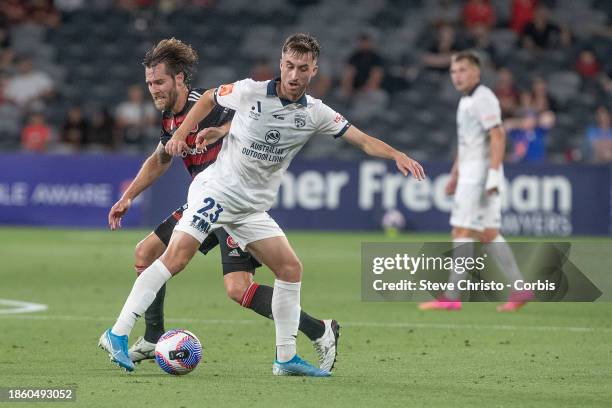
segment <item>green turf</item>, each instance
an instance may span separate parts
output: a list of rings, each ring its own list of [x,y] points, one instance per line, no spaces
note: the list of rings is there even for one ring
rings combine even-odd
[[[53,387],[77,387],[77,403],[55,403],[51,406],[113,407],[269,407],[286,406],[321,407],[560,407],[609,407],[612,399],[612,332],[609,303],[581,304],[531,304],[517,314],[497,315],[494,304],[466,304],[460,313],[422,313],[411,303],[367,303],[360,300],[360,242],[386,240],[379,234],[293,233],[288,234],[305,267],[302,291],[302,308],[320,318],[336,317],[343,325],[339,359],[333,379],[278,378],[271,375],[274,334],[273,324],[225,298],[217,250],[212,256],[198,258],[168,286],[166,304],[167,328],[184,327],[197,334],[205,347],[203,362],[191,375],[176,378],[165,374],[153,363],[144,363],[130,376],[111,365],[96,345],[99,334],[113,323],[131,287],[135,275],[131,268],[133,248],[145,231],[95,231],[18,229],[4,228],[0,230],[0,298],[49,304],[49,311],[23,315],[0,315],[0,387],[16,386]],[[302,356],[314,361],[312,346],[300,335],[299,344]],[[440,235],[404,235],[395,240],[444,240]],[[271,283],[271,273],[266,268],[257,273],[257,281]],[[143,322],[138,322],[132,340],[143,331]]]

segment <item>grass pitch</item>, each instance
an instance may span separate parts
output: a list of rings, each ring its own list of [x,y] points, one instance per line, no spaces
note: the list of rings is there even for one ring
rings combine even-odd
[[[333,378],[325,379],[275,377],[270,373],[274,354],[274,323],[238,306],[225,297],[218,251],[206,257],[199,255],[183,273],[168,284],[166,303],[167,329],[182,327],[194,332],[204,344],[204,360],[194,372],[181,378],[165,374],[153,363],[142,363],[132,375],[119,371],[96,346],[100,334],[114,322],[133,283],[133,247],[147,232],[128,230],[123,232],[1,228],[0,233],[0,298],[47,304],[47,311],[25,314],[0,314],[0,387],[76,387],[77,403],[52,402],[52,406],[87,407],[274,407],[278,406],[305,407],[476,407],[609,407],[612,400],[612,307],[610,303],[579,304],[575,303],[531,304],[516,314],[497,314],[492,303],[466,304],[461,312],[419,312],[414,303],[367,303],[360,300],[360,242],[389,240],[380,234],[350,233],[291,233],[287,234],[305,267],[302,294],[302,309],[319,318],[335,318],[343,325],[339,358]],[[301,356],[316,362],[314,351],[304,335],[297,340]],[[395,241],[446,240],[446,236],[414,234],[399,236]],[[272,273],[263,267],[256,275],[258,282],[272,283]],[[143,332],[144,322],[138,322],[130,341]],[[0,402],[0,406],[29,406],[34,404]]]

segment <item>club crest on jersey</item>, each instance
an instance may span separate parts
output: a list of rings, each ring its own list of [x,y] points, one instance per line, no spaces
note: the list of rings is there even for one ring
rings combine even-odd
[[[238,248],[239,246],[237,242],[230,236],[228,234],[227,240],[226,238],[226,243],[229,248]]]
[[[280,135],[279,131],[272,129],[267,132],[265,136],[265,141],[269,144],[273,145],[277,144],[280,140]]]
[[[297,128],[301,128],[305,126],[306,124],[306,115],[302,113],[296,113],[294,118],[295,120],[295,125]]]

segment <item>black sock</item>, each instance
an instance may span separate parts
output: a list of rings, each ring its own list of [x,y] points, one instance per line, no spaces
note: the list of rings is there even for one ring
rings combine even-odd
[[[146,327],[144,337],[145,340],[151,343],[156,343],[165,332],[164,325],[164,314],[163,314],[166,285],[164,284],[160,289],[152,303],[146,311],[144,316],[145,318]]]
[[[265,285],[257,285],[254,289],[253,293],[249,293],[249,289],[245,294],[246,297],[250,294],[251,298],[243,299],[242,305],[269,319],[273,319],[271,307],[273,288]],[[310,340],[315,340],[321,337],[325,331],[324,323],[320,320],[314,318],[303,311],[301,311],[300,317],[299,330],[305,334]]]

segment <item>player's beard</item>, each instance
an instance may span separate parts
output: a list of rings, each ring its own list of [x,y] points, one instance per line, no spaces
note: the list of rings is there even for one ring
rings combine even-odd
[[[154,103],[156,108],[160,111],[167,111],[172,110],[176,102],[178,93],[175,88],[174,88],[167,93],[158,95],[164,99],[159,100],[154,97]]]
[[[175,105],[178,98],[178,93],[176,89],[176,87],[173,87],[171,91],[168,94],[166,103],[164,107],[164,110],[171,110],[174,106]]]

